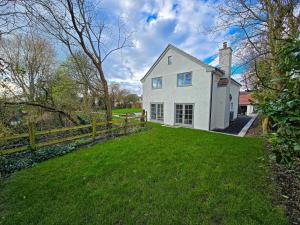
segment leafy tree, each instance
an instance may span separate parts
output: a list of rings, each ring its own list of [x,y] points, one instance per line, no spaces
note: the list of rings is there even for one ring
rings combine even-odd
[[[61,71],[60,70],[54,78],[51,84],[51,93],[54,104],[55,105],[60,108],[62,108],[66,111],[70,113],[74,111],[79,110],[78,109],[80,105],[80,101],[78,93],[79,93],[79,89],[76,83],[72,78],[65,74]]]
[[[93,104],[97,95],[98,97],[101,92],[102,88],[101,82],[97,78],[97,72],[94,66],[90,61],[83,53],[79,51],[71,55],[62,63],[61,68],[66,75],[73,79],[76,83],[78,87],[78,94],[82,97],[82,104],[79,105],[81,109],[86,114],[90,114],[92,111]]]

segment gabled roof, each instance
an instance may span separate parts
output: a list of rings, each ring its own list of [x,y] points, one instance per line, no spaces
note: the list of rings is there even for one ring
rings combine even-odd
[[[184,56],[188,58],[194,62],[207,69],[207,71],[213,71],[215,70],[222,71],[217,68],[206,64],[200,60],[193,56],[187,53],[171,44],[168,44],[168,45],[162,53],[151,67],[145,75],[141,80],[142,83],[146,78],[152,71],[155,67],[161,60],[166,54],[168,51],[169,50],[171,49]]]

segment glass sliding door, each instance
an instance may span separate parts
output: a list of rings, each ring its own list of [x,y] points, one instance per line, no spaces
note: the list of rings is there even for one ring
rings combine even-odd
[[[151,120],[163,121],[164,120],[164,116],[163,109],[164,111],[163,104],[161,103],[151,103],[150,110],[151,114],[150,116]]]
[[[193,124],[193,105],[191,104],[187,104],[185,105],[184,106],[184,124],[191,125]]]
[[[176,104],[175,106],[176,112],[175,112],[176,114],[175,123],[180,124],[184,123],[183,122],[183,105],[181,104]]]
[[[151,120],[156,120],[156,104],[151,104],[151,117],[150,115]]]
[[[193,124],[193,104],[175,104],[175,124],[178,124],[192,126]]]

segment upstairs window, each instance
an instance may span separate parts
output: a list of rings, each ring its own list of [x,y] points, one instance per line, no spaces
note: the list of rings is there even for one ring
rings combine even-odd
[[[152,89],[161,89],[162,87],[162,77],[158,77],[156,78],[152,78]]]
[[[192,84],[192,76],[191,72],[186,72],[188,73],[181,73],[177,75],[177,85],[178,87],[191,86]]]
[[[172,56],[168,56],[168,65],[171,65],[172,63]]]

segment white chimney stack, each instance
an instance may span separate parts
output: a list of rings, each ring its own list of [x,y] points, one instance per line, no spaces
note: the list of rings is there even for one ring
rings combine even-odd
[[[223,44],[223,48],[219,50],[219,63],[220,67],[224,72],[225,70],[225,75],[226,77],[230,77],[231,76],[231,72],[232,56],[232,50],[231,48],[227,46],[227,42],[224,42]]]

